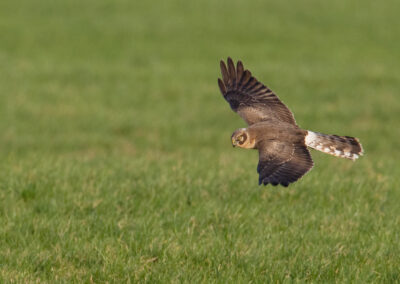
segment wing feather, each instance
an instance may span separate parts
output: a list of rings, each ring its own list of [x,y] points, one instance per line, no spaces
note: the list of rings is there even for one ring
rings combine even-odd
[[[231,58],[228,58],[227,63],[228,61],[228,73],[232,83],[234,84],[232,85],[235,85],[236,79],[236,71],[234,65],[234,64]]]
[[[221,71],[223,82],[223,83],[227,86],[231,85],[229,83],[229,76],[228,71],[224,62],[222,61],[221,60],[220,65]]]
[[[237,81],[240,81],[241,80],[244,73],[244,68],[242,62],[239,60],[237,63],[237,69],[236,67],[237,75]]]
[[[251,76],[251,72],[247,70],[245,70],[243,75],[240,81],[239,82],[238,86],[238,90],[243,90],[243,88],[247,83],[250,80]]]
[[[269,120],[277,120],[291,124],[296,125],[294,117],[292,113],[267,86],[264,85],[253,76],[249,70],[245,70],[241,61],[237,61],[236,68],[231,58],[229,56],[227,60],[227,65],[222,60],[220,63],[222,78],[218,80],[218,85],[223,96],[229,103],[233,111],[237,112],[249,125],[262,121]]]
[[[226,89],[225,85],[221,79],[218,79],[218,83],[221,93],[226,93],[227,90]]]
[[[285,142],[270,142],[262,144],[259,150],[259,163],[256,171],[259,173],[259,184],[267,185],[268,184],[276,185],[280,184],[286,186],[298,180],[313,167],[313,162],[310,154],[305,144],[292,144]]]

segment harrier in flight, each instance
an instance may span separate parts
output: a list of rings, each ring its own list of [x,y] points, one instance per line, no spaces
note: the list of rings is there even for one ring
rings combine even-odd
[[[357,138],[346,136],[329,135],[302,129],[297,125],[292,113],[269,88],[254,78],[249,70],[245,70],[241,61],[237,62],[236,69],[231,58],[227,59],[227,66],[222,60],[220,63],[222,79],[218,79],[219,88],[225,100],[229,103],[232,110],[238,113],[247,123],[249,127],[236,130],[231,137],[233,146],[249,149],[258,149],[259,155],[259,161],[257,169],[259,176],[259,184],[267,184],[287,186],[299,179],[313,167],[313,162],[308,147],[339,157],[354,160],[363,154],[363,149]]]

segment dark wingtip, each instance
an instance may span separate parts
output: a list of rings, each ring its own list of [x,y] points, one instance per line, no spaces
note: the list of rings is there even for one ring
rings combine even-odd
[[[221,59],[220,63],[220,67],[223,81],[225,85],[227,85],[229,81],[228,69],[227,68],[226,64]]]
[[[228,70],[229,78],[231,81],[235,82],[236,78],[236,72],[235,67],[233,61],[230,57],[228,57],[227,62],[227,66]]]
[[[245,70],[243,76],[243,77],[250,78],[252,75],[250,71],[249,70]]]
[[[236,70],[236,77],[239,85],[240,85],[243,79],[244,71],[244,67],[242,63],[243,62],[239,60],[237,61]]]
[[[279,182],[275,181],[273,181],[270,183],[274,186],[275,186],[279,185]]]
[[[222,68],[226,68],[225,62],[222,60],[220,60],[220,67]]]
[[[243,61],[239,60],[237,62],[237,69],[239,69],[239,68],[243,70],[244,72],[244,67],[242,62]]]
[[[226,93],[226,87],[222,80],[219,78],[218,79],[218,85],[222,94],[225,95]]]
[[[269,182],[266,180],[259,179],[259,186],[262,185],[267,186],[269,184],[273,185],[271,186],[276,186],[281,185],[285,187],[288,187],[290,183],[288,182],[282,182],[280,183],[275,181],[273,182]]]

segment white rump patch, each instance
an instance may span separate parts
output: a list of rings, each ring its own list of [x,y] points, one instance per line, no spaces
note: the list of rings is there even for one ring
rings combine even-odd
[[[310,147],[315,147],[317,143],[317,137],[316,133],[315,133],[311,131],[307,131],[307,135],[305,137],[305,144]]]

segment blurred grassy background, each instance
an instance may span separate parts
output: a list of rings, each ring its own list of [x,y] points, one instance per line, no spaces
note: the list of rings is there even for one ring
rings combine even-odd
[[[99,1],[2,0],[0,6],[0,275],[3,281],[32,282],[72,281],[77,282],[129,281],[134,282],[283,282],[287,281],[340,282],[394,282],[400,278],[399,227],[400,223],[399,160],[400,76],[400,2],[396,1],[274,1]],[[367,154],[355,163],[312,152],[316,167],[301,180],[288,188],[257,187],[257,152],[231,149],[230,133],[246,125],[229,107],[219,93],[216,80],[219,75],[219,60],[228,56],[242,60],[255,76],[275,91],[294,113],[300,126],[320,132],[358,136]]]

